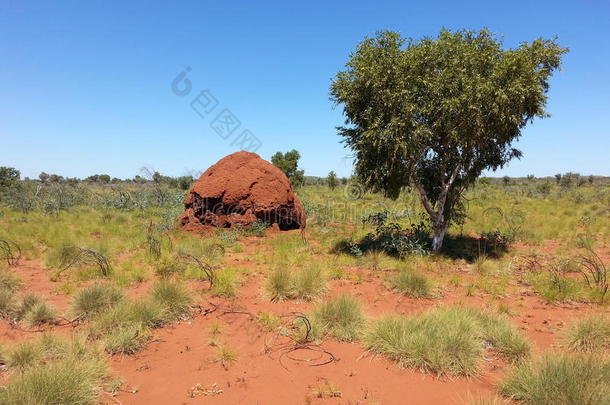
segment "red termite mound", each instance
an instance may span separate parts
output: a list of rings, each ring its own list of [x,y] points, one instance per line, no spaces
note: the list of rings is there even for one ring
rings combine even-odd
[[[228,228],[236,226],[247,226],[258,220],[266,224],[284,230],[304,228],[306,223],[303,207],[295,194],[287,177],[281,170],[254,153],[242,151],[234,153],[223,158],[206,170],[192,186],[185,200],[185,210],[179,218],[180,225],[187,230],[199,230],[208,226]]]

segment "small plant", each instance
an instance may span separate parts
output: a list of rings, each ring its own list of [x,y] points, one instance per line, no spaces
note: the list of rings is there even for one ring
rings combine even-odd
[[[165,256],[159,260],[155,268],[155,272],[159,277],[163,278],[167,278],[171,277],[175,275],[183,274],[186,270],[186,265],[182,262],[173,257],[169,257]]]
[[[477,374],[478,362],[485,347],[489,346],[500,355],[510,361],[515,362],[529,356],[529,343],[503,319],[495,315],[463,307],[447,307],[433,310],[413,317],[386,317],[374,323],[364,337],[370,351],[384,354],[395,361],[402,367],[414,368],[435,374],[470,375]]]
[[[18,344],[14,346],[3,356],[9,368],[13,368],[19,370],[23,370],[33,365],[37,364],[39,360],[44,356],[40,346],[34,342],[27,341]]]
[[[247,227],[241,228],[241,232],[246,235],[260,237],[265,236],[267,225],[264,221],[258,219]]]
[[[565,338],[568,346],[571,350],[588,352],[598,350],[605,350],[610,349],[610,317],[599,315],[593,315],[576,321],[565,330]]]
[[[9,405],[58,404],[82,405],[97,403],[97,393],[101,390],[102,380],[107,374],[107,367],[98,351],[83,339],[77,338],[70,340],[65,340],[49,334],[44,334],[41,338],[18,344],[7,351],[4,359],[9,370],[16,372],[11,379],[9,385],[0,390],[0,403]]]
[[[95,284],[79,291],[76,296],[72,304],[72,312],[75,317],[82,319],[90,319],[91,316],[116,304],[121,301],[124,297],[123,293],[118,288],[104,284]]]
[[[107,373],[105,364],[101,360],[67,359],[60,361],[54,362],[30,369],[20,375],[5,389],[0,392],[0,403],[15,405],[51,404],[91,404],[96,403],[96,396],[100,389],[102,380]]]
[[[397,275],[390,279],[390,282],[393,287],[404,295],[414,298],[429,298],[432,296],[431,291],[431,284],[428,278],[421,274],[419,274],[412,270],[408,269],[402,269]]]
[[[8,291],[16,292],[20,288],[21,288],[23,284],[22,280],[8,270],[0,270],[0,288],[10,290]]]
[[[265,292],[271,301],[280,301],[292,297],[293,293],[293,283],[291,271],[286,267],[282,266],[272,271],[267,280],[265,286]]]
[[[306,266],[295,274],[293,279],[294,293],[295,298],[296,298],[308,301],[313,299],[323,294],[326,288],[326,281],[321,268],[314,266]]]
[[[314,338],[318,338],[325,333],[329,333],[334,337],[340,340],[349,341],[355,341],[360,335],[361,330],[364,325],[365,318],[359,302],[352,295],[343,295],[335,299],[323,303],[313,310],[312,321],[313,331]]]
[[[224,230],[219,230],[216,232],[216,236],[217,236],[219,240],[227,244],[232,244],[236,243],[239,239],[239,233],[237,229],[231,229],[227,230],[223,229]]]
[[[46,302],[42,301],[44,302],[39,302],[32,306],[26,313],[24,317],[25,322],[30,326],[37,326],[43,324],[49,324],[54,323],[57,315],[55,309],[50,305]]]
[[[270,312],[260,312],[256,318],[259,323],[263,329],[270,332],[276,330],[282,323],[282,319],[281,317]]]
[[[342,398],[342,393],[336,385],[332,384],[327,380],[325,379],[324,384],[317,386],[312,389],[312,393],[315,397],[320,398]]]
[[[217,362],[222,364],[223,368],[228,369],[229,366],[236,361],[238,357],[238,353],[234,350],[225,346],[217,346],[217,352],[216,356],[212,360],[213,362]]]
[[[0,318],[7,319],[11,319],[14,315],[16,308],[15,293],[11,290],[7,288],[0,287]]]
[[[232,268],[228,267],[221,270],[215,272],[215,280],[211,290],[213,295],[228,298],[234,298],[237,294],[237,285],[238,279],[236,270]]]
[[[175,320],[187,318],[190,313],[190,308],[193,301],[190,291],[181,283],[177,281],[165,280],[161,280],[154,284],[151,290],[151,297],[165,308],[167,312]]]
[[[500,392],[504,395],[525,404],[532,405],[544,404],[563,405],[606,405],[610,396],[610,364],[607,358],[600,356],[555,353],[546,355],[536,362],[525,362],[515,367],[500,387]]]
[[[136,352],[141,349],[147,340],[150,332],[145,328],[135,322],[134,324],[130,324],[111,330],[104,339],[104,350],[110,354],[124,354],[128,355]]]
[[[59,258],[60,268],[54,276],[55,278],[65,271],[74,266],[94,266],[98,268],[102,277],[109,277],[112,271],[110,264],[106,257],[99,252],[92,249],[75,246],[64,246],[59,253]]]

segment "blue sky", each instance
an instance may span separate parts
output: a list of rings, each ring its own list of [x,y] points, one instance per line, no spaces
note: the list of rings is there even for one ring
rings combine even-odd
[[[546,1],[429,1],[245,2],[67,1],[27,1],[3,0],[0,5],[0,165],[19,168],[24,176],[35,177],[42,171],[80,177],[100,172],[123,178],[136,176],[143,165],[169,175],[181,175],[203,169],[238,148],[222,138],[209,125],[218,111],[227,108],[242,122],[236,133],[248,128],[263,144],[257,152],[266,159],[279,150],[299,149],[306,174],[325,176],[331,169],[345,177],[352,171],[348,152],[339,141],[335,128],[343,122],[342,113],[327,99],[330,81],[359,41],[381,29],[391,29],[413,38],[436,34],[442,27],[451,29],[487,27],[504,36],[506,47],[541,37],[559,36],[559,43],[571,50],[564,60],[563,70],[552,79],[548,109],[553,117],[536,121],[526,129],[518,144],[525,156],[494,175],[524,176],[531,173],[541,176],[567,171],[610,175],[610,5],[606,0]],[[189,106],[193,98],[206,88],[219,103],[210,116],[201,117]],[[192,92],[181,97],[172,93],[171,82],[188,66]]]

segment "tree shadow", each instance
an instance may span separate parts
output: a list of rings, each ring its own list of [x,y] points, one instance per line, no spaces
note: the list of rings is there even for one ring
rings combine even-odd
[[[482,257],[498,259],[508,252],[508,243],[496,240],[491,240],[481,237],[476,237],[460,235],[447,235],[444,240],[443,246],[439,255],[454,259],[461,259],[471,263]],[[371,251],[382,252],[396,258],[404,258],[407,256],[402,256],[398,250],[389,248],[387,244],[380,244],[378,240],[365,237],[358,241],[354,241],[349,239],[342,239],[334,243],[330,252],[336,254],[345,254],[357,257]],[[431,246],[428,240],[427,247]]]
[[[442,249],[439,254],[452,259],[462,259],[468,262],[473,262],[482,257],[492,258],[496,259],[501,257],[508,252],[508,243],[501,241],[491,240],[481,237],[476,237],[461,235],[447,235],[444,240]]]

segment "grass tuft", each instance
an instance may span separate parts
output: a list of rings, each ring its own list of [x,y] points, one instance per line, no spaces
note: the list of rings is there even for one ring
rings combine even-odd
[[[329,333],[334,337],[340,340],[347,341],[355,341],[360,335],[365,319],[362,309],[359,303],[353,296],[345,294],[333,300],[322,303],[314,310],[312,315],[313,337],[317,339],[323,334]]]
[[[76,296],[72,304],[72,312],[74,316],[83,319],[89,319],[95,314],[103,310],[105,310],[123,300],[124,296],[122,292],[118,288],[104,284],[95,284],[79,291]]]
[[[165,280],[161,280],[154,284],[151,290],[152,299],[162,305],[166,310],[168,315],[174,320],[185,319],[190,313],[190,308],[193,302],[193,299],[191,293],[183,283],[177,281]]]
[[[525,362],[515,367],[500,387],[500,392],[504,395],[528,405],[548,404],[559,405],[607,405],[610,397],[610,363],[607,358],[590,355],[554,353],[546,355],[536,362]]]
[[[439,375],[448,374],[469,376],[477,373],[479,361],[485,348],[489,346],[500,355],[510,361],[518,361],[529,355],[529,344],[502,318],[497,315],[459,306],[435,309],[420,315],[410,317],[388,316],[374,323],[367,332],[365,338],[369,350],[386,355],[403,367],[413,368]]]
[[[390,282],[393,287],[404,295],[414,298],[429,298],[432,296],[431,291],[432,286],[430,280],[423,275],[409,269],[402,269],[397,275],[390,279]]]
[[[292,276],[287,267],[281,266],[272,271],[267,280],[265,286],[265,291],[270,300],[275,302],[284,300],[290,298],[293,294]]]
[[[293,281],[294,297],[302,300],[309,301],[323,294],[326,288],[326,281],[321,268],[314,266],[306,266],[294,275]]]
[[[610,349],[610,318],[607,316],[597,315],[593,315],[577,321],[568,327],[565,333],[565,337],[567,342],[567,346],[572,350],[577,351],[593,351],[597,350]]]

